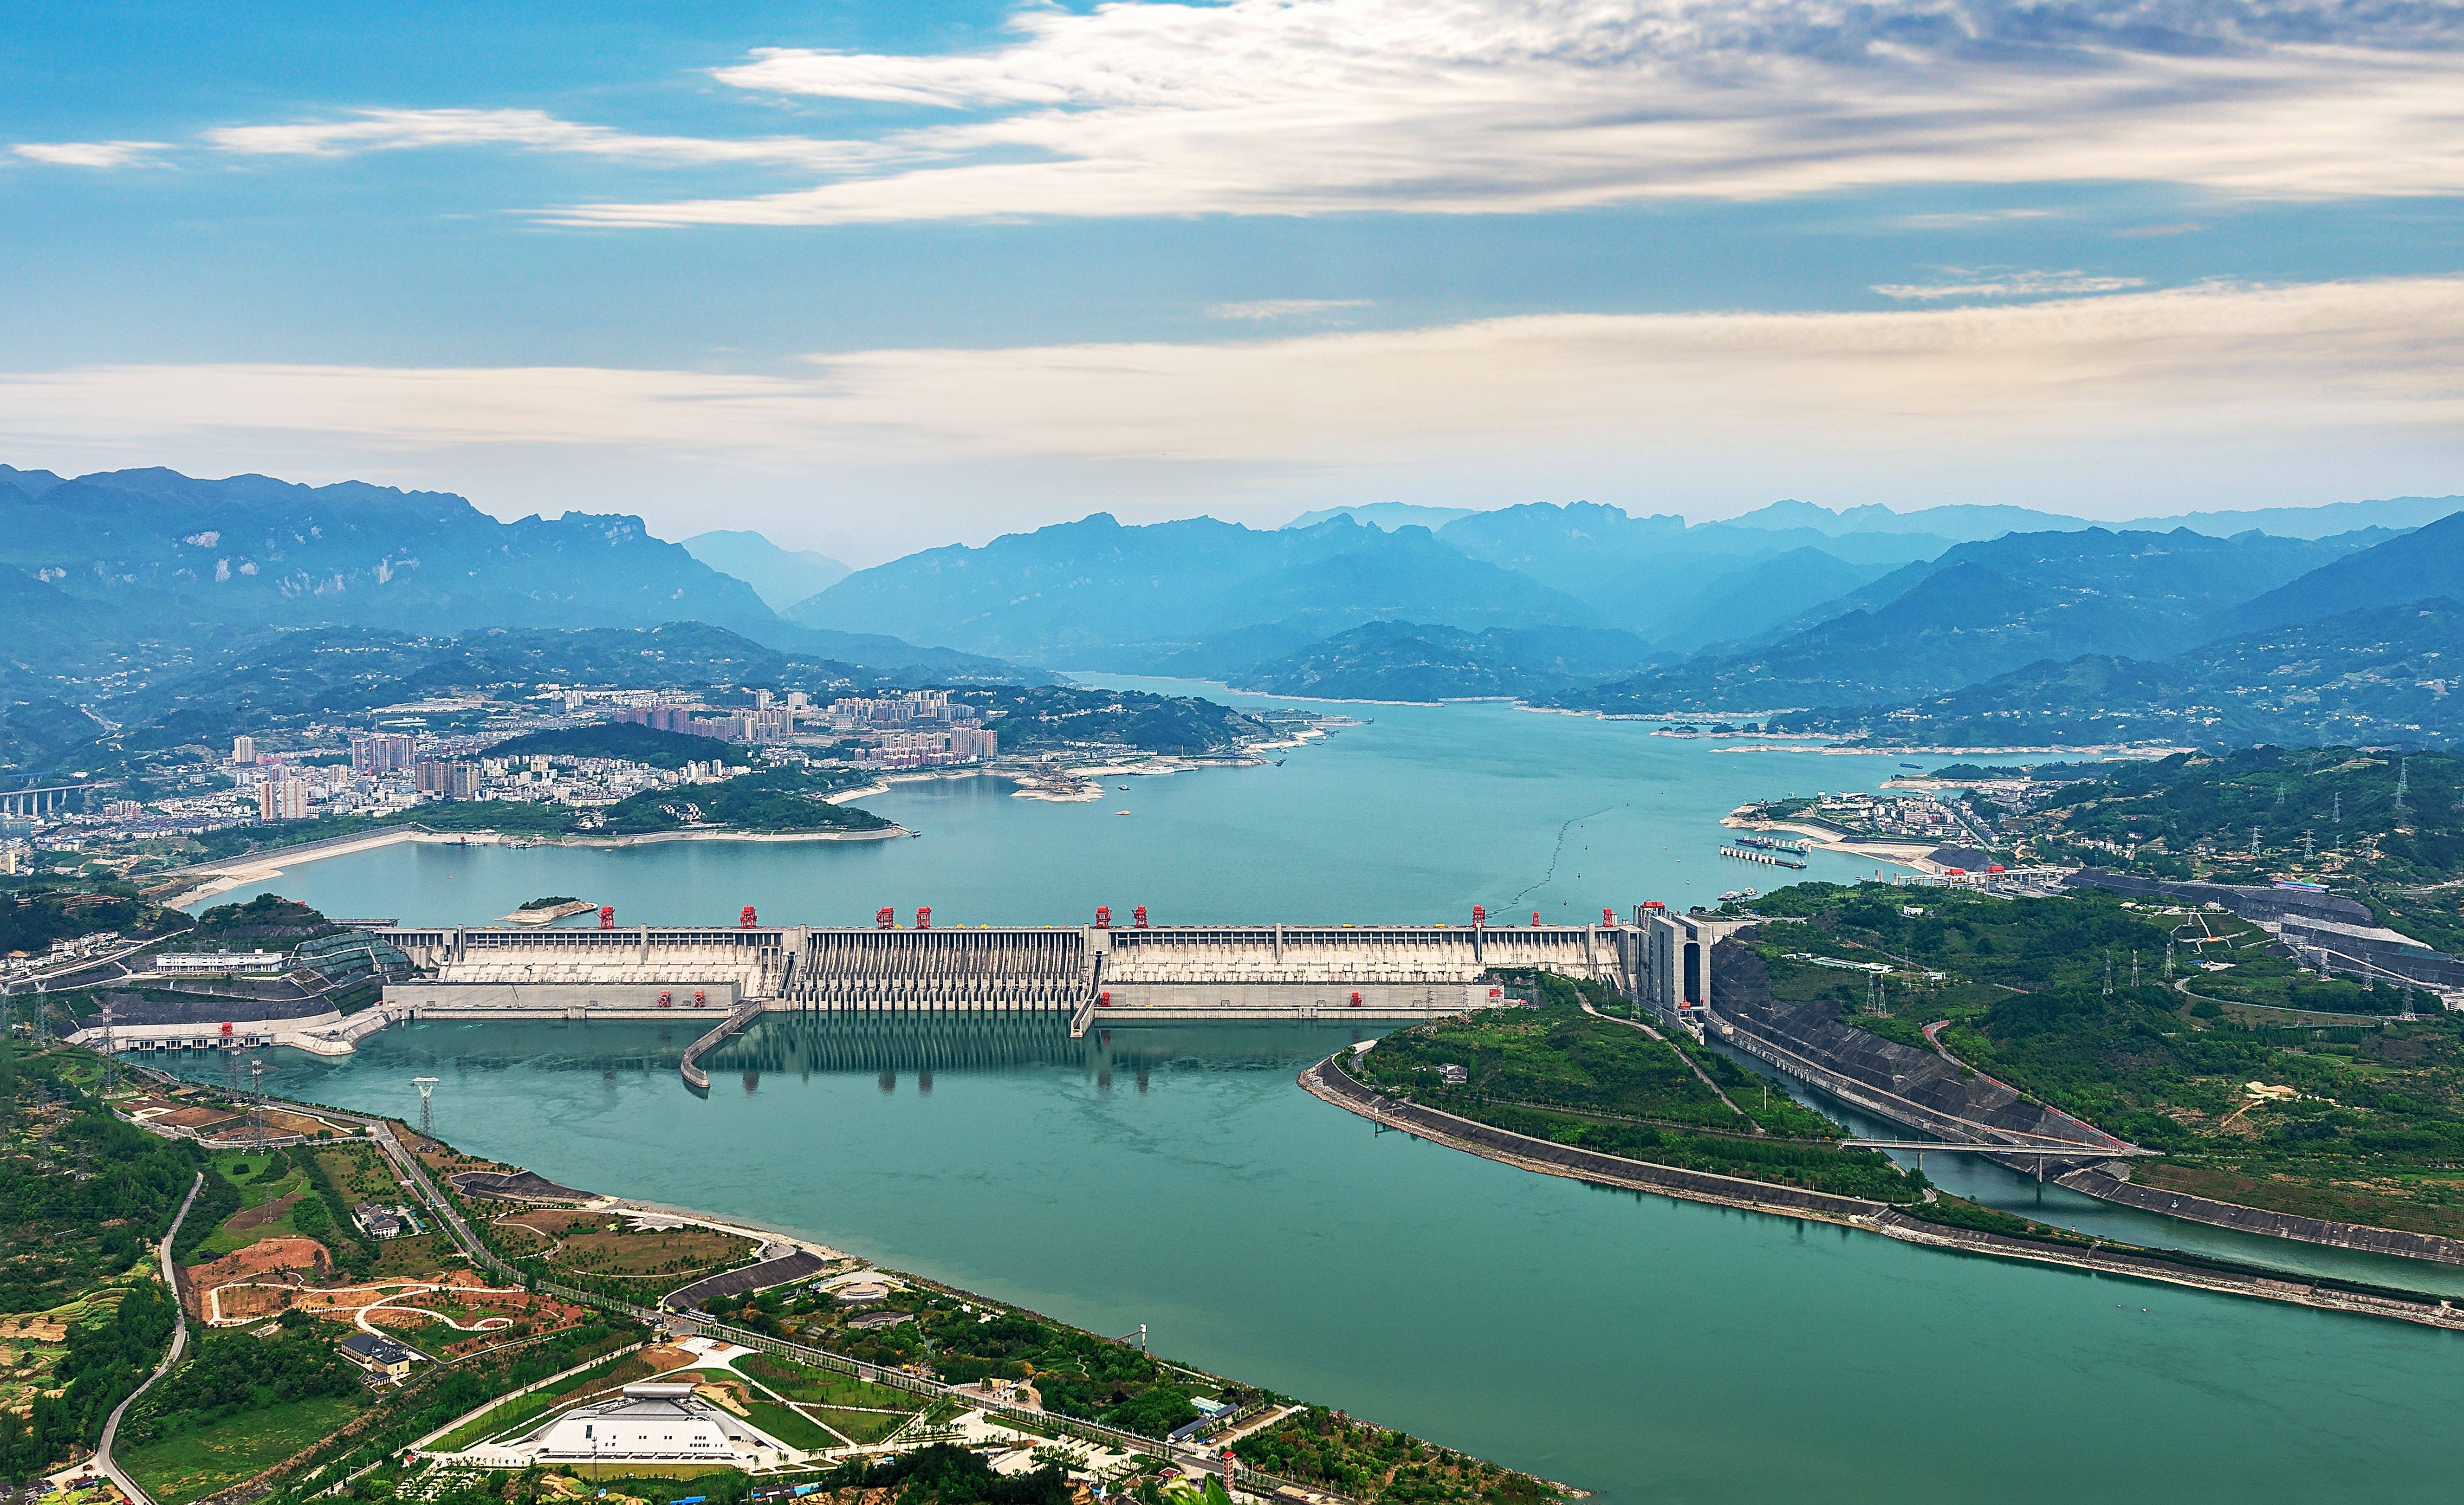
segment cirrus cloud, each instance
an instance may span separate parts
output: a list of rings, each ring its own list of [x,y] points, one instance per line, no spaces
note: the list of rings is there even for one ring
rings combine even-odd
[[[50,165],[107,170],[127,166],[153,165],[161,153],[170,149],[167,144],[148,141],[109,141],[105,142],[26,143],[13,144],[10,150],[18,157]]]
[[[903,56],[770,48],[715,76],[759,96],[924,106],[971,118],[884,132],[879,168],[785,191],[724,198],[567,205],[550,219],[599,225],[805,224],[1042,215],[1542,211],[1677,196],[1760,198],[1849,188],[1940,183],[2165,182],[2240,195],[2296,197],[2464,192],[2464,11],[2358,1],[2057,0],[2029,4],[1956,0],[1235,0],[1223,5],[1148,3],[1021,11],[1009,46],[969,54]]]

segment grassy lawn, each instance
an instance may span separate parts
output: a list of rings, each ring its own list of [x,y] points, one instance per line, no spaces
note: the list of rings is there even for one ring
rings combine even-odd
[[[293,1214],[298,1205],[295,1204],[278,1218],[262,1222],[256,1221],[261,1202],[234,1215],[199,1245],[189,1257],[193,1261],[208,1260],[231,1252],[265,1238],[278,1236],[302,1236],[295,1226]],[[302,1189],[305,1179],[295,1175],[287,1180],[299,1184],[288,1187],[292,1192]]]
[[[248,1412],[122,1453],[121,1464],[164,1505],[184,1505],[238,1483],[322,1440],[351,1419],[362,1407],[357,1398],[325,1397]]]
[[[444,1270],[442,1257],[450,1248],[443,1233],[429,1233],[405,1236],[377,1242],[377,1261],[374,1272],[375,1278],[432,1279]]]
[[[879,1441],[911,1419],[911,1415],[823,1407],[816,1407],[816,1414],[830,1427],[859,1445]]]
[[[455,1429],[433,1445],[436,1450],[446,1451],[460,1450],[498,1432],[510,1429],[545,1412],[557,1405],[557,1397],[546,1391],[534,1391],[508,1399],[480,1417]]]
[[[825,1405],[873,1407],[911,1411],[922,1408],[923,1397],[764,1355],[740,1360],[737,1368],[792,1400]]]
[[[808,1450],[837,1447],[839,1442],[806,1417],[773,1402],[755,1400],[746,1407],[753,1425],[792,1447]]]
[[[240,1187],[244,1207],[253,1207],[283,1194],[303,1189],[306,1184],[305,1177],[294,1167],[287,1174],[267,1180],[263,1173],[277,1157],[276,1152],[224,1151],[213,1155],[211,1162],[215,1172]]]

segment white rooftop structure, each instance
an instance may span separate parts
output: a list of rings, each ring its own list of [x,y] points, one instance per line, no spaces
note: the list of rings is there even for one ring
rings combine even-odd
[[[750,1470],[772,1467],[803,1455],[715,1404],[696,1397],[690,1383],[647,1383],[625,1385],[619,1398],[577,1407],[556,1417],[534,1432],[506,1442],[473,1448],[462,1456],[481,1468],[521,1469],[537,1465],[629,1464],[703,1464]]]

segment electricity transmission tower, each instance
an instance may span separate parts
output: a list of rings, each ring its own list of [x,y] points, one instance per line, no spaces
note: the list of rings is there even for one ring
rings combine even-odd
[[[430,1135],[432,1125],[430,1105],[433,1089],[440,1083],[438,1078],[422,1076],[413,1079],[413,1084],[419,1091],[421,1102],[421,1131],[423,1135]]]

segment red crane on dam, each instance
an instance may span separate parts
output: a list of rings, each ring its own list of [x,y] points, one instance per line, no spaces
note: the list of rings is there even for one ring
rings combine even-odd
[[[1143,930],[1150,928],[1147,907],[1142,904],[1134,907],[1133,919],[1134,929]]]
[[[895,929],[894,909],[889,906],[883,906],[876,911],[876,927],[881,930]]]
[[[615,911],[613,907],[602,905],[599,910],[599,930],[611,930],[615,928]]]
[[[758,919],[756,906],[748,904],[742,907],[739,918],[739,928],[748,930],[758,928]]]
[[[1108,930],[1111,927],[1111,912],[1109,906],[1098,906],[1095,911],[1094,928]]]
[[[915,922],[915,928],[919,930],[930,930],[931,908],[927,906],[919,906],[916,912]]]

